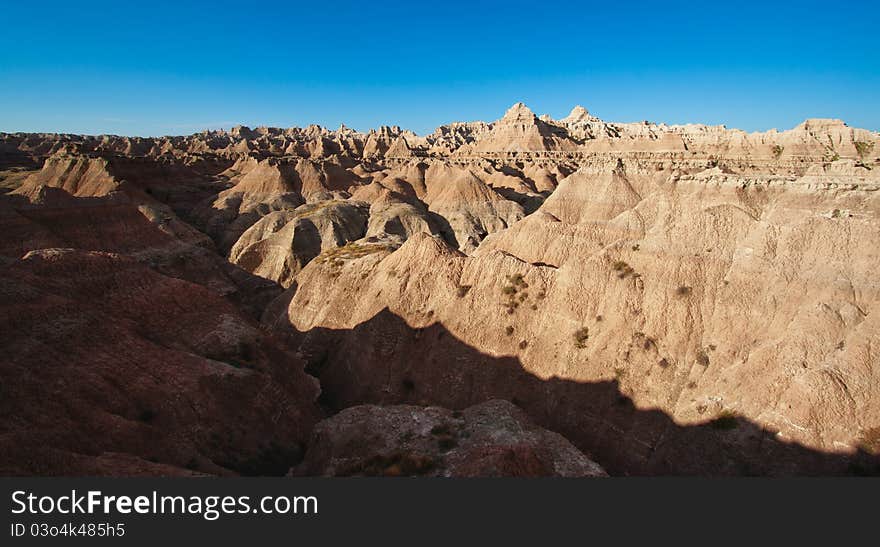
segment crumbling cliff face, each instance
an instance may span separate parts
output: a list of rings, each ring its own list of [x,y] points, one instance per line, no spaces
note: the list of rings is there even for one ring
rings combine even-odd
[[[178,420],[178,434],[193,446],[186,455],[147,455],[142,448],[148,426],[120,426],[119,439],[82,457],[66,456],[53,465],[43,451],[31,467],[6,467],[24,474],[94,468],[123,474],[188,468],[180,458],[197,460],[197,472],[230,473],[294,467],[304,455],[315,473],[338,474],[334,463],[308,453],[312,427],[318,420],[359,404],[436,406],[460,411],[494,398],[509,400],[539,426],[560,433],[612,473],[794,474],[872,471],[880,431],[880,326],[877,322],[880,213],[880,133],[848,127],[840,120],[808,120],[794,129],[751,134],[722,127],[605,122],[578,106],[562,120],[536,116],[520,102],[496,122],[453,123],[422,137],[392,126],[362,134],[347,128],[244,128],[157,139],[60,135],[0,135],[3,165],[19,162],[15,189],[0,197],[0,224],[9,236],[0,249],[6,278],[19,280],[3,296],[10,317],[59,297],[76,303],[51,316],[64,324],[102,313],[115,332],[41,343],[49,353],[17,351],[3,375],[14,402],[62,376],[71,382],[90,376],[34,365],[62,347],[80,357],[68,364],[129,387],[142,368],[119,367],[108,341],[134,336],[148,361],[174,349],[192,355],[179,362],[162,357],[167,375],[186,373],[190,406],[209,408]],[[193,440],[215,404],[249,382],[264,383],[258,410],[221,415],[254,435],[217,445]],[[217,324],[217,315],[236,318],[234,348],[249,348],[249,358],[207,402],[203,376],[218,375],[183,363],[187,359],[218,361],[204,341],[232,324]],[[20,440],[27,430],[44,431],[40,445],[59,454],[82,453],[45,424],[67,412],[129,414],[80,395],[7,427],[6,436]],[[181,327],[158,339],[127,308],[111,305],[116,291],[136,293],[157,284],[187,283],[161,297],[137,304]],[[526,458],[509,469],[548,469],[548,456],[515,451]],[[8,354],[23,343],[24,330],[8,328],[2,337]],[[48,263],[65,273],[63,291],[41,273]],[[121,276],[113,290],[93,292],[112,272],[133,272]],[[281,418],[273,404],[290,412],[279,435],[269,434]],[[434,453],[434,474],[447,474],[447,462]],[[427,410],[388,411],[393,421]],[[40,381],[25,389],[23,377],[32,368]],[[344,422],[347,435],[361,435],[354,419]],[[142,396],[122,389],[119,401]],[[33,324],[50,313],[42,304]],[[154,395],[174,388],[159,382]]]

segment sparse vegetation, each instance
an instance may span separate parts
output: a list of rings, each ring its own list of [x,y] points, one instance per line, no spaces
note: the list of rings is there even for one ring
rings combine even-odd
[[[449,435],[446,435],[438,437],[438,446],[441,450],[446,451],[450,450],[458,445],[457,440],[453,436]]]
[[[778,160],[782,155],[784,151],[784,147],[780,145],[776,144],[778,145],[773,145],[772,149],[772,153],[774,157],[774,158]]]
[[[626,262],[621,260],[616,260],[612,265],[612,269],[617,272],[618,278],[623,279],[635,273],[634,269]]]
[[[523,350],[527,348],[528,346],[528,342],[525,340],[521,340],[519,344],[519,349]]]
[[[468,285],[459,285],[457,288],[456,293],[459,298],[462,298],[467,295],[472,286]]]
[[[502,287],[502,294],[506,295],[508,299],[504,304],[508,314],[512,314],[519,307],[520,303],[525,303],[529,296],[525,289],[528,289],[528,284],[521,273],[506,277],[510,284]],[[517,295],[521,290],[523,291],[517,299]]]
[[[526,289],[528,285],[525,283],[524,278],[522,274],[516,274],[508,277],[508,281],[515,286],[521,286]]]
[[[311,215],[328,207],[345,203],[344,201],[336,200],[327,200],[319,202],[301,205],[294,210],[294,218],[301,218]]]
[[[874,143],[870,142],[856,141],[854,143],[858,156],[864,161],[865,157],[871,153],[874,147]]]
[[[414,453],[394,453],[396,454],[375,456],[364,461],[356,463],[340,471],[339,476],[361,475],[372,476],[408,476],[425,474],[435,467],[436,463],[430,456]]]
[[[392,246],[386,244],[376,243],[365,244],[357,243],[348,243],[346,245],[325,251],[315,258],[316,263],[329,263],[334,267],[338,267],[344,264],[344,260],[360,258],[372,254],[384,252],[390,252],[394,250]]]
[[[679,286],[676,290],[676,294],[679,296],[687,296],[691,294],[693,289],[689,286]]]
[[[443,423],[435,426],[430,431],[433,436],[437,437],[438,447],[442,450],[447,451],[457,446],[457,441],[454,434],[454,431],[451,425],[447,423]]]
[[[700,351],[697,355],[696,359],[698,364],[699,364],[705,367],[708,367],[710,363],[709,357],[704,351]]]
[[[582,327],[576,331],[573,335],[575,342],[576,347],[581,349],[586,347],[586,343],[589,338],[589,331],[587,327]]]
[[[505,332],[507,336],[511,336],[515,330],[513,326],[508,326],[505,328]]]

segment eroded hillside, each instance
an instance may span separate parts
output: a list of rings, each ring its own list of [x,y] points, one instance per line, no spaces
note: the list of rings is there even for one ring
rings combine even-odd
[[[537,436],[561,434],[613,474],[787,474],[872,472],[880,446],[880,334],[877,274],[880,263],[880,133],[849,127],[839,120],[809,120],[791,130],[747,133],[722,127],[606,122],[578,107],[562,120],[536,116],[520,102],[496,122],[453,123],[423,137],[391,126],[363,134],[347,128],[244,128],[165,138],[19,134],[0,135],[0,156],[8,194],[0,195],[0,225],[7,235],[0,249],[4,273],[3,388],[8,415],[32,400],[52,399],[0,427],[4,441],[19,446],[1,464],[13,473],[272,473],[297,467],[298,473],[347,474],[479,474],[502,460],[507,474],[601,474],[563,445],[544,453],[514,436],[489,447],[455,435],[483,431],[487,423],[432,434],[437,417],[453,411],[509,423],[512,410],[487,400],[504,399],[523,410]],[[393,431],[380,447],[363,440],[364,458],[334,464],[325,440],[310,453],[314,425],[350,439],[369,439],[356,424]],[[116,431],[106,443],[86,446],[59,432],[98,428]],[[380,411],[362,404],[440,406],[451,410],[391,406]],[[425,432],[404,425],[427,412]],[[396,426],[413,441],[392,440]]]

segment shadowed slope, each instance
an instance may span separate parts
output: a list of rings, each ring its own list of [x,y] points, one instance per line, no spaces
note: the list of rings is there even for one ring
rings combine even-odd
[[[292,335],[298,339],[310,373],[319,377],[322,385],[322,402],[331,412],[359,404],[431,404],[459,410],[490,399],[508,399],[523,409],[538,424],[565,436],[612,474],[656,475],[662,474],[739,475],[832,475],[871,472],[880,474],[880,459],[861,451],[853,455],[825,453],[778,440],[774,433],[738,416],[708,416],[705,425],[680,426],[662,411],[636,408],[628,397],[621,393],[618,381],[582,383],[554,378],[542,379],[525,371],[515,356],[487,356],[457,339],[439,322],[424,328],[414,328],[386,309],[351,330],[316,329]]]

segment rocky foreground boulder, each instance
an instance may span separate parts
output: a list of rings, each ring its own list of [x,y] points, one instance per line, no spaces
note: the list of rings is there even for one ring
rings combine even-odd
[[[407,405],[386,406],[364,405],[349,408],[321,422],[315,427],[304,462],[293,471],[297,475],[344,476],[526,477],[552,476],[567,477],[606,477],[605,471],[560,435],[534,425],[521,409],[504,400],[492,400],[460,411],[453,411],[438,407],[423,407]]]

